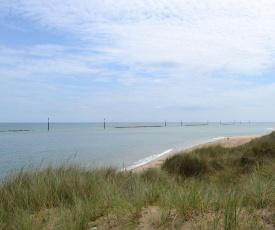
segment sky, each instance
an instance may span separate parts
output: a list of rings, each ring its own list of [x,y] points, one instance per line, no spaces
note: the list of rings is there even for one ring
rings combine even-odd
[[[49,116],[52,121],[61,122],[84,122],[109,121],[185,121],[189,122],[196,121],[275,121],[275,0],[129,0],[46,0],[0,0],[0,122],[46,122]]]

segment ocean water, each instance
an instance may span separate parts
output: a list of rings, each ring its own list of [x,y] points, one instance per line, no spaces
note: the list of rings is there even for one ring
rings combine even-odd
[[[168,153],[174,152],[216,139],[234,136],[257,135],[262,135],[270,133],[275,127],[275,123],[241,123],[220,125],[219,123],[210,123],[207,125],[200,125],[201,123],[184,124],[176,123],[167,123],[166,128],[164,123],[106,123],[106,129],[103,128],[103,123],[50,123],[50,131],[47,130],[47,123],[0,123],[0,176],[4,176],[8,173],[31,167],[43,167],[50,164],[55,165],[67,163],[79,163],[87,167],[100,166],[114,166],[118,168],[124,167],[130,169],[146,163]],[[115,128],[118,127],[133,127],[138,125],[138,128]],[[162,126],[160,127],[139,127],[141,126]]]

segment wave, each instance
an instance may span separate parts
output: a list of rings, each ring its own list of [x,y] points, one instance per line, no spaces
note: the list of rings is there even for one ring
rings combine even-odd
[[[211,139],[214,141],[226,139],[226,137],[225,137],[216,137]]]
[[[127,169],[123,169],[121,170],[126,170],[128,171],[146,164],[157,159],[158,158],[171,152],[174,149],[170,148],[172,149],[169,149],[159,154],[156,154],[140,160],[136,162],[132,165],[126,168]]]

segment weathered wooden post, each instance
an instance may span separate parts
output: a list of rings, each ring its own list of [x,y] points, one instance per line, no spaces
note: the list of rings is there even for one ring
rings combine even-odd
[[[49,130],[49,117],[48,119],[48,132]]]
[[[104,130],[105,128],[105,117],[104,119]]]
[[[166,118],[165,120],[165,128],[166,126]]]

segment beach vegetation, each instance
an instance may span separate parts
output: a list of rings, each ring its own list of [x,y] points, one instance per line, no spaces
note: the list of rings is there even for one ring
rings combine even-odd
[[[2,180],[0,187],[0,229],[90,229],[94,227],[98,229],[253,229],[273,229],[275,222],[275,178],[274,174],[275,164],[275,132],[268,135],[255,139],[248,143],[234,148],[225,148],[221,146],[212,146],[195,149],[190,152],[182,152],[167,159],[160,169],[149,169],[140,173],[128,172],[121,172],[115,168],[109,167],[87,169],[78,165],[65,165],[57,167],[49,166],[43,169],[33,169],[23,170],[19,173],[10,175]]]

